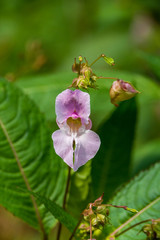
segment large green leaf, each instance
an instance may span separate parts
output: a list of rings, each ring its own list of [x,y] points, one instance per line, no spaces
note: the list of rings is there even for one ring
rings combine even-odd
[[[125,205],[137,209],[139,212],[134,215],[123,210],[112,208],[110,210],[110,216],[112,223],[112,231],[109,233],[113,233],[115,231],[119,232],[118,229],[121,231],[138,222],[152,218],[156,219],[160,217],[160,178],[160,163],[156,163],[153,167],[146,171],[142,172],[129,183],[119,192],[117,194],[111,201],[113,204],[120,205]],[[125,233],[116,239],[129,240],[142,240],[147,238],[143,233],[138,233],[144,224],[142,224]],[[106,233],[108,228],[106,226]]]
[[[123,103],[116,109],[112,115],[102,126],[99,130],[98,133],[101,139],[101,146],[97,154],[92,162],[92,183],[94,194],[95,200],[99,196],[104,192],[104,200],[108,199],[116,188],[122,183],[128,179],[129,175],[129,168],[130,164],[132,147],[134,138],[135,127],[137,110],[135,100],[131,98],[131,100]]]
[[[21,91],[11,84],[0,78],[0,187],[1,191],[0,198],[0,204],[1,204],[15,215],[19,217],[34,227],[39,229],[40,225],[48,232],[52,228],[55,223],[55,219],[43,209],[45,208],[36,204],[34,199],[29,197],[24,193],[19,193],[16,189],[17,186],[25,189],[37,191],[61,204],[63,197],[66,177],[64,173],[64,166],[62,162],[53,151],[53,148],[50,149],[51,144],[51,133],[48,132],[46,123],[43,116],[36,105]]]

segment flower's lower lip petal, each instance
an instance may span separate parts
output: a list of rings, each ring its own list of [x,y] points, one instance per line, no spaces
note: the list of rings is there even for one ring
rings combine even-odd
[[[75,157],[74,165],[73,167],[74,171],[77,171],[78,168],[83,165],[89,160],[93,158],[96,154],[100,146],[100,139],[98,135],[94,132],[90,130],[87,130],[84,134],[76,138],[76,142]]]
[[[56,154],[60,156],[64,161],[64,162],[72,168],[73,168],[73,141],[71,136],[66,135],[63,131],[59,130],[56,130],[52,135],[52,136],[54,147]]]

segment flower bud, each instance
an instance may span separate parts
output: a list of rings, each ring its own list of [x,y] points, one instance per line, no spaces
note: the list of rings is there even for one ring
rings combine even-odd
[[[111,102],[112,103],[116,106],[118,106],[118,104],[116,103],[130,99],[136,95],[136,94],[140,92],[136,90],[131,84],[131,83],[123,81],[124,80],[122,80],[117,79],[119,80],[114,81],[110,90],[110,94]]]
[[[96,199],[92,205],[94,206],[98,206],[102,204],[103,200],[104,193],[97,199]]]
[[[96,212],[101,214],[106,215],[108,216],[109,214],[109,210],[106,206],[102,205],[101,205],[97,207]]]
[[[133,213],[137,213],[139,212],[135,209],[129,208],[127,206],[126,210],[131,212]]]
[[[101,223],[103,226],[106,222],[106,217],[105,216],[101,214],[97,214],[97,218],[100,224]]]
[[[79,56],[78,58],[81,63],[83,60],[82,56]]]
[[[102,55],[102,56],[106,63],[110,65],[110,66],[114,66],[115,65],[114,60],[113,58],[107,57],[103,54]]]
[[[98,225],[99,221],[98,218],[93,218],[91,222],[93,226],[94,226]]]

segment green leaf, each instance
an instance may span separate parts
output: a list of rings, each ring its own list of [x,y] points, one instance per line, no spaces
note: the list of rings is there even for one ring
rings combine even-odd
[[[159,218],[160,200],[160,163],[156,163],[153,167],[146,171],[141,173],[137,176],[120,191],[116,195],[110,202],[117,205],[124,205],[135,208],[140,212],[134,215],[126,211],[114,208],[110,208],[110,217],[112,224],[112,231],[109,233],[113,233],[115,231],[119,233],[118,229],[122,231],[134,224],[141,221],[154,218],[155,219]],[[143,225],[142,224],[138,226],[118,237],[115,239],[130,240],[142,240],[147,238],[143,233],[139,233]],[[106,235],[109,230],[109,227],[105,227]]]
[[[72,233],[78,223],[77,220],[68,213],[61,207],[56,204],[55,202],[48,199],[44,196],[43,196],[38,193],[33,192],[29,191],[31,195],[32,195],[42,204],[44,204],[45,208],[58,220]]]
[[[136,175],[137,174],[141,171],[146,169],[149,168],[150,165],[155,163],[159,161],[160,161],[160,140],[158,139],[154,140],[153,140],[146,144],[142,147],[142,146],[138,148],[135,152],[133,156],[132,169],[132,176]]]
[[[36,203],[35,200],[24,193],[20,193],[15,189],[18,187],[39,192],[60,204],[62,203],[64,193],[66,176],[64,172],[65,170],[63,162],[61,161],[53,151],[53,147],[49,148],[52,144],[51,135],[48,131],[45,120],[38,108],[23,92],[17,89],[15,85],[11,84],[0,78],[0,187],[1,191],[0,198],[0,203],[11,212],[28,223],[33,227],[39,229],[43,227],[47,233],[52,228],[55,223],[55,219],[50,214],[46,213],[44,208]]]
[[[104,200],[108,199],[116,188],[122,183],[128,180],[129,174],[129,170],[131,157],[131,153],[134,137],[135,128],[136,120],[136,112],[137,114],[135,99],[130,99],[132,100],[121,103],[119,107],[115,110],[111,117],[106,121],[98,131],[101,141],[101,146],[97,154],[92,162],[92,183],[94,194],[95,200],[99,195],[100,197],[104,191]]]

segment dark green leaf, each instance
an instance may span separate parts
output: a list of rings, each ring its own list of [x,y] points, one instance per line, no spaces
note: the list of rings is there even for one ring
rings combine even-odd
[[[131,157],[131,153],[134,137],[136,118],[137,113],[135,99],[130,99],[132,100],[121,103],[119,107],[115,110],[111,117],[106,121],[98,131],[98,133],[101,139],[101,146],[97,154],[92,162],[92,183],[94,194],[95,200],[99,195],[100,197],[104,191],[104,200],[106,200],[110,197],[113,192],[119,185],[127,180],[129,175],[129,169]]]
[[[160,161],[160,140],[158,139],[154,140],[153,142],[153,140],[142,147],[138,148],[136,152],[135,152],[133,156],[132,171],[132,176],[136,175],[137,174],[141,171],[146,169],[149,168],[150,165],[155,163],[159,161]]]

